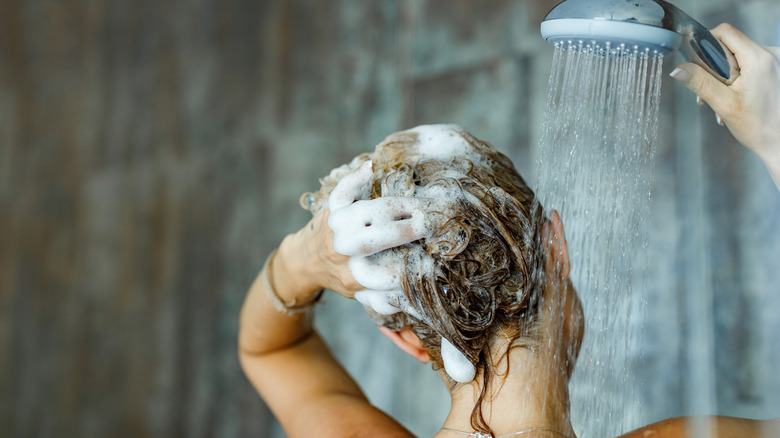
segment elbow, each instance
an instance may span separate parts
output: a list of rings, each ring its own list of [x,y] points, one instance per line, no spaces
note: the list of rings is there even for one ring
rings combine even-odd
[[[237,354],[240,366],[246,375],[247,373],[248,362],[256,355],[247,347],[246,343],[245,338],[242,334],[243,330],[239,327],[239,332],[237,340]]]
[[[256,334],[252,335],[249,331],[251,330],[242,324],[239,327],[237,341],[237,354],[242,367],[245,367],[245,362],[254,358],[261,357],[264,353],[262,346],[262,343],[258,343]]]
[[[254,356],[250,354],[239,345],[237,352],[238,360],[241,368],[244,374],[248,376],[249,365],[253,357]]]

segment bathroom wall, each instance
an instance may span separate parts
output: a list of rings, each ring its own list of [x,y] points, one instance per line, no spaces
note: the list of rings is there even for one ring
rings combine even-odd
[[[285,235],[306,224],[308,214],[298,207],[299,194],[317,187],[317,178],[399,129],[432,122],[457,122],[507,153],[531,182],[552,50],[538,35],[538,23],[556,1],[530,0],[251,1],[231,0],[72,2],[4,0],[0,4],[0,402],[0,429],[12,436],[188,436],[284,436],[239,369],[236,357],[236,320],[244,294],[268,254]],[[715,124],[713,115],[671,79],[664,80],[646,279],[641,343],[634,345],[627,373],[636,398],[625,402],[636,425],[676,415],[711,413],[753,417],[780,416],[780,379],[773,371],[780,360],[780,287],[773,277],[780,267],[780,197],[761,163]],[[404,355],[376,332],[357,304],[330,293],[315,322],[326,340],[373,401],[422,437],[438,430],[448,410],[445,391],[433,372]],[[774,0],[690,0],[674,2],[709,26],[729,20],[763,43],[780,46],[780,5]],[[601,388],[576,387],[578,392],[608,397]],[[575,419],[585,437],[589,419]],[[667,59],[667,73],[679,58]]]

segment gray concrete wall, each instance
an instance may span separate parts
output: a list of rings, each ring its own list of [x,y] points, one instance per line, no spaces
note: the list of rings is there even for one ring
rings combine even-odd
[[[0,373],[0,429],[12,436],[284,436],[237,366],[235,350],[237,315],[244,294],[266,257],[284,235],[305,224],[308,214],[298,207],[298,195],[317,186],[317,178],[397,130],[423,123],[458,122],[508,154],[528,180],[534,181],[534,163],[552,51],[538,36],[538,22],[556,2],[540,0],[245,1],[231,0],[71,2],[3,0],[0,4]],[[645,295],[647,315],[628,377],[637,384],[637,424],[700,411],[753,417],[780,416],[780,379],[773,373],[780,358],[780,287],[774,277],[780,266],[780,198],[761,163],[718,126],[707,109],[697,107],[690,93],[668,79],[664,81]],[[439,429],[448,408],[443,388],[429,368],[416,364],[379,336],[356,304],[329,294],[316,322],[328,342],[372,400],[422,437]],[[687,0],[677,3],[709,27],[728,19],[765,44],[780,45],[780,5],[774,0]],[[710,302],[700,310],[713,316],[711,357],[691,356],[689,297],[696,290]],[[692,386],[690,376],[699,368],[713,370],[712,385]],[[586,437],[589,419],[577,419]],[[712,395],[701,402],[691,395]]]

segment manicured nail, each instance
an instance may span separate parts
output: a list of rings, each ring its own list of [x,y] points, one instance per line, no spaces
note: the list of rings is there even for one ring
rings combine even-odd
[[[725,124],[723,120],[720,116],[716,114],[716,120],[718,124],[718,125],[722,126],[726,125]]]
[[[704,102],[701,98],[701,97],[697,95],[696,98],[696,103],[699,105],[703,105],[704,103]]]
[[[687,82],[690,78],[690,76],[688,72],[680,68],[675,68],[670,74],[671,77],[678,81],[683,83]]]

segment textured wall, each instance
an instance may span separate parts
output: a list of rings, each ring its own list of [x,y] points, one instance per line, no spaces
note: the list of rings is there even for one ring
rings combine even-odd
[[[534,181],[534,159],[552,50],[538,37],[538,23],[556,1],[534,0],[374,0],[332,0],[44,1],[0,0],[0,429],[12,436],[283,436],[239,370],[235,350],[237,315],[244,293],[266,257],[284,235],[303,225],[308,215],[297,206],[300,193],[316,187],[318,177],[400,128],[440,121],[460,123],[506,152],[530,181]],[[638,423],[700,411],[749,416],[780,416],[780,380],[773,372],[779,360],[780,288],[773,275],[780,267],[780,197],[759,161],[737,144],[678,84],[665,80],[645,296],[647,317],[630,371],[637,384]],[[374,402],[422,436],[433,434],[447,414],[446,394],[434,374],[382,339],[354,303],[329,295],[316,321],[328,341]],[[710,26],[729,19],[764,43],[779,45],[780,5],[774,0],[688,0],[678,4]],[[704,356],[687,353],[703,339],[687,337],[693,323],[689,314],[712,316],[709,336],[718,347],[704,349]],[[714,372],[710,385],[694,386],[689,379],[700,369]],[[693,309],[690,297],[703,297],[705,305]],[[698,401],[691,394],[712,395]]]

